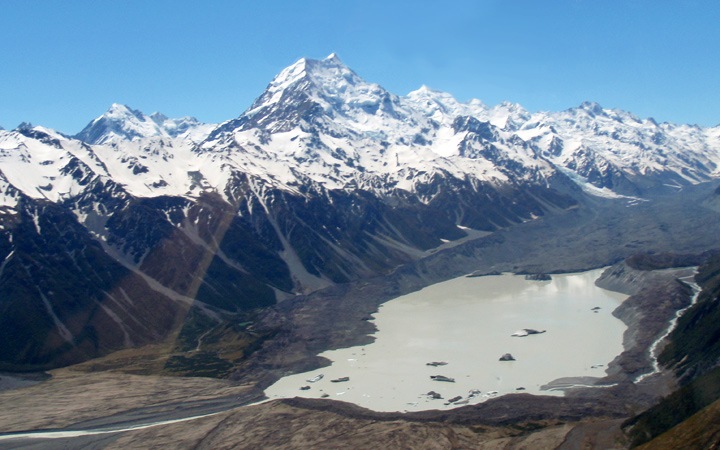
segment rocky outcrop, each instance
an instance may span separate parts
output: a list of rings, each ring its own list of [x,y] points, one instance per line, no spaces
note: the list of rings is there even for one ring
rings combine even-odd
[[[525,337],[530,335],[541,334],[545,333],[547,331],[546,330],[524,329],[515,332],[511,334],[511,336],[516,337]]]
[[[435,381],[449,382],[454,383],[456,379],[441,375],[434,375],[429,377]]]
[[[542,273],[538,273],[540,274],[529,274],[525,275],[525,279],[531,281],[549,281],[553,278],[550,275]]]

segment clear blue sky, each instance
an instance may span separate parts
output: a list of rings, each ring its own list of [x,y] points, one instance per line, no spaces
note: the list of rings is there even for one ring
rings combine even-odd
[[[334,52],[360,76],[402,96],[422,85],[449,92],[462,101],[477,97],[491,106],[504,100],[520,103],[531,111],[567,109],[587,100],[659,120],[710,126],[720,124],[720,0],[551,0],[425,1],[361,0],[304,1],[24,0],[2,0],[0,8],[0,125],[11,129],[26,120],[73,134],[117,101],[148,113],[159,111],[171,117],[192,115],[205,122],[218,122],[238,116],[258,97],[275,74],[301,57],[322,58]]]

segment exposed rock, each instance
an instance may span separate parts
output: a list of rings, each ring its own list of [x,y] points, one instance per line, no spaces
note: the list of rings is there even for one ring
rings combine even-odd
[[[537,274],[529,274],[525,275],[525,280],[536,281],[549,281],[552,279],[550,275],[543,273],[539,273]]]
[[[502,273],[498,271],[490,271],[488,272],[478,271],[467,275],[466,276],[466,277],[471,278],[489,276],[493,276],[502,275]]]
[[[517,331],[510,336],[517,337],[524,337],[530,335],[537,334],[541,334],[546,332],[546,330],[541,330],[541,331],[533,329],[523,329]]]
[[[441,375],[433,375],[435,376],[430,376],[430,378],[436,381],[451,382],[455,382],[455,379]]]
[[[705,259],[705,254],[688,254],[666,253],[638,253],[626,259],[626,264],[633,269],[643,271],[649,271],[666,269],[671,268],[687,267],[700,265]]]
[[[513,361],[517,360],[509,353],[506,353],[499,358],[499,361]]]

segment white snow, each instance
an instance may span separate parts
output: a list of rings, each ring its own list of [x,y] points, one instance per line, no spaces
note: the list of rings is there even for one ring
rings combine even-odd
[[[133,343],[128,330],[122,319],[110,308],[101,302],[102,301],[95,300],[95,302],[116,325],[120,329],[123,334],[124,344],[125,347],[132,347]],[[107,297],[111,297],[109,293]]]
[[[636,197],[618,194],[607,188],[599,188],[590,183],[584,178],[576,173],[564,167],[558,167],[561,171],[567,175],[585,192],[593,196],[611,199],[626,199],[634,201],[642,201],[646,200]]]
[[[69,330],[56,314],[49,300],[42,291],[38,287],[38,291],[48,314],[52,319],[61,337],[68,342],[74,346],[74,337]]]
[[[1,277],[7,264],[10,260],[14,254],[15,250],[13,249],[5,258],[0,265],[0,275]]]
[[[201,124],[189,116],[173,120],[157,112],[149,116],[116,103],[107,112],[90,123],[89,127],[107,125],[97,144],[89,145],[39,126],[32,131],[46,134],[48,139],[31,138],[17,131],[0,131],[0,207],[15,208],[19,191],[32,198],[59,202],[81,196],[91,180],[113,180],[137,197],[180,196],[191,198],[212,190],[226,197],[225,186],[239,174],[248,176],[258,184],[300,194],[300,186],[312,184],[311,192],[336,189],[364,189],[388,196],[395,188],[414,192],[438,175],[494,185],[524,182],[543,184],[558,171],[567,174],[589,194],[611,198],[627,198],[607,188],[600,188],[586,181],[588,171],[619,171],[631,176],[669,174],[676,187],[720,176],[720,127],[704,128],[642,120],[628,113],[589,103],[565,111],[530,113],[519,105],[507,102],[490,107],[475,99],[462,104],[451,95],[424,86],[400,98],[374,83],[367,83],[332,54],[322,61],[302,59],[280,72],[241,120],[267,119],[293,113],[295,97],[319,105],[324,114],[304,119],[286,119],[252,128],[238,128],[208,137],[217,125]],[[489,125],[492,141],[452,128],[457,117],[469,116]],[[500,156],[488,157],[490,149]]]

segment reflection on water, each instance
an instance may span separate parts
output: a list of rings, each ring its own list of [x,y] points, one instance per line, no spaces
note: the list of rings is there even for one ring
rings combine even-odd
[[[374,317],[377,328],[376,341],[369,345],[325,352],[320,355],[333,361],[332,366],[311,372],[285,377],[265,391],[269,398],[302,396],[315,398],[328,397],[350,402],[378,411],[395,411],[452,408],[460,404],[475,403],[493,396],[522,392],[563,395],[559,392],[540,391],[541,386],[557,378],[583,376],[602,377],[609,362],[622,351],[622,336],[626,326],[610,314],[627,296],[598,288],[594,284],[602,269],[576,274],[554,275],[552,281],[526,281],[523,276],[505,275],[470,278],[463,277],[436,284],[385,303]],[[547,330],[545,333],[516,337],[510,335],[521,329]],[[510,353],[516,361],[498,361],[506,353]],[[454,382],[432,380],[437,375],[452,378]],[[325,375],[320,381],[307,381],[319,374]],[[429,392],[439,393],[442,399],[433,399]],[[460,396],[461,400],[448,404],[448,400]],[[348,381],[331,381],[342,377],[349,377]],[[448,363],[433,366],[429,362]]]

